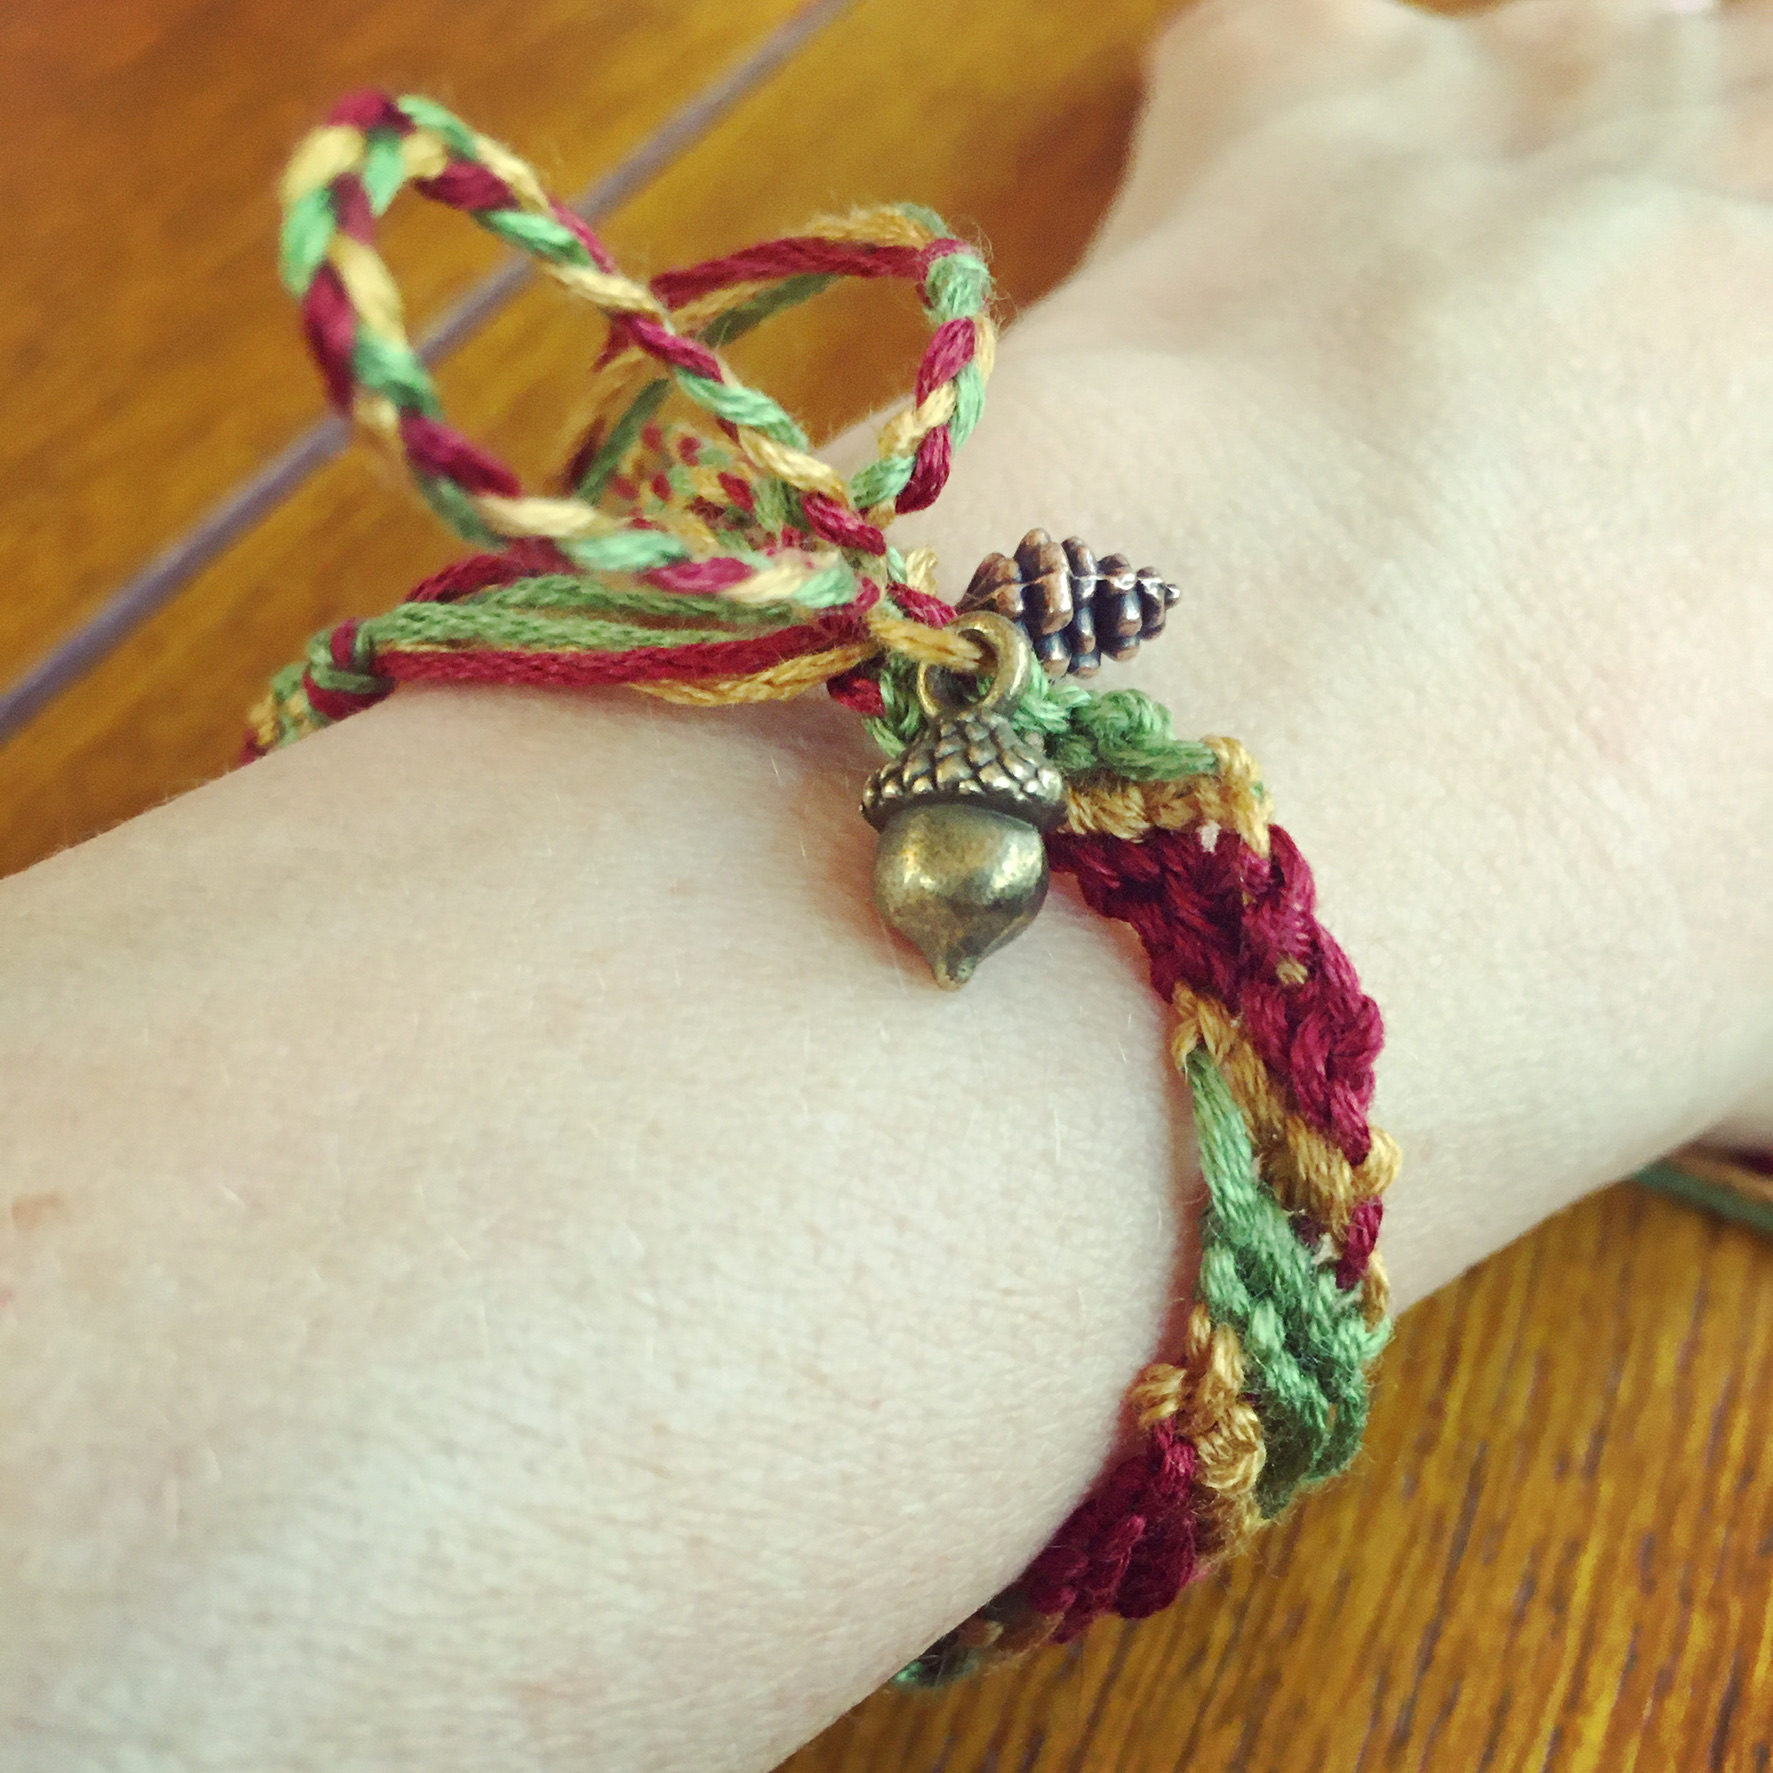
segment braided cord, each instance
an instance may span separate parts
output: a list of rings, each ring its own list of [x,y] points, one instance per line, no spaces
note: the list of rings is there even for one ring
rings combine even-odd
[[[332,401],[404,464],[429,504],[482,551],[432,576],[390,612],[323,631],[250,717],[249,757],[367,708],[405,681],[628,686],[674,701],[713,707],[797,696],[820,687],[861,715],[883,752],[897,754],[923,725],[914,680],[920,663],[977,672],[984,659],[937,593],[932,553],[898,554],[883,535],[893,516],[931,503],[980,413],[995,340],[985,263],[929,212],[910,205],[869,209],[639,285],[515,155],[423,98],[361,93],[299,147],[285,178],[282,266]],[[902,1685],[937,1685],[1040,1643],[1069,1641],[1099,1615],[1146,1616],[1355,1454],[1367,1413],[1367,1370],[1386,1339],[1387,1286],[1375,1247],[1397,1148],[1367,1120],[1382,1024],[1343,953],[1316,919],[1311,872],[1270,811],[1255,763],[1235,740],[1178,738],[1165,708],[1131,689],[1100,692],[1038,672],[1012,719],[1040,739],[1067,784],[1066,821],[1047,838],[1049,859],[1097,913],[1128,923],[1145,947],[1153,987],[1176,1013],[1171,1053],[1190,1093],[1207,1196],[1195,1293],[1176,1349],[1143,1373],[1130,1398],[1142,1436],[1016,1583],[900,1673]],[[446,424],[431,379],[405,336],[398,293],[373,245],[376,221],[408,183],[516,246],[607,318],[608,336],[591,374],[588,423],[557,496],[527,494],[511,471]],[[914,280],[933,330],[909,403],[883,427],[878,457],[846,482],[816,456],[789,414],[731,374],[721,348],[846,276]]]
[[[990,276],[981,258],[929,211],[907,204],[814,221],[807,231],[642,283],[624,276],[592,229],[548,192],[526,162],[427,99],[366,92],[348,98],[299,146],[284,176],[280,265],[332,403],[403,466],[430,507],[493,561],[467,593],[422,587],[417,599],[456,607],[353,624],[315,639],[305,671],[280,675],[252,722],[252,752],[297,738],[421,675],[479,682],[634,683],[667,695],[696,694],[691,685],[731,682],[735,700],[791,694],[851,673],[882,655],[976,667],[976,645],[938,631],[952,612],[923,588],[883,532],[897,514],[926,507],[946,483],[955,449],[976,424],[995,348]],[[475,219],[605,316],[609,336],[591,377],[588,426],[562,496],[530,493],[508,467],[446,423],[433,379],[407,337],[399,291],[374,245],[379,219],[406,186]],[[883,428],[879,456],[847,482],[810,450],[805,433],[775,400],[734,376],[719,347],[846,276],[914,281],[932,329],[911,402]],[[565,618],[570,594],[554,583],[546,621],[521,616],[540,594],[530,581],[575,576],[596,584],[599,617]],[[836,692],[872,712],[878,697],[859,677]],[[694,609],[661,607],[655,594],[704,600]]]
[[[1190,1091],[1206,1195],[1195,1296],[1176,1358],[1147,1368],[1130,1397],[1146,1438],[1071,1516],[1019,1581],[901,1672],[899,1685],[938,1687],[1043,1642],[1068,1642],[1104,1613],[1139,1618],[1166,1608],[1185,1585],[1240,1548],[1299,1491],[1347,1467],[1367,1421],[1367,1371],[1388,1337],[1385,1275],[1375,1251],[1383,1192],[1397,1172],[1396,1146],[1366,1120],[1380,1038],[1379,1015],[1315,913],[1312,877],[1285,832],[1273,824],[1255,763],[1236,741],[1212,738],[1191,749],[1189,771],[1161,777],[1155,766],[1176,756],[1163,710],[1121,690],[1071,714],[1060,743],[1074,747],[1065,826],[1048,839],[1053,868],[1073,875],[1092,909],[1131,924],[1145,946],[1154,988],[1176,1011],[1172,1056]]]

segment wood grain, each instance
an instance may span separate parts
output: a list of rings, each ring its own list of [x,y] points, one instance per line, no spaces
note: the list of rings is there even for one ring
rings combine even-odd
[[[0,213],[7,217],[8,251],[0,261],[0,356],[8,370],[0,401],[0,485],[7,489],[8,584],[0,605],[0,676],[9,676],[323,409],[274,268],[275,181],[290,147],[341,93],[366,84],[423,90],[461,109],[489,134],[516,136],[563,192],[575,193],[790,12],[797,0],[506,0],[419,6],[388,0],[147,0],[13,0],[0,11],[0,106],[8,120],[7,154],[0,156]],[[419,324],[493,264],[499,251],[486,237],[414,202],[391,217],[386,243]]]
[[[645,274],[789,229],[819,211],[875,199],[918,198],[988,237],[1012,304],[1037,296],[1073,264],[1118,178],[1138,89],[1138,57],[1167,0],[1106,0],[1083,13],[1061,0],[863,0],[605,229],[624,264]],[[459,550],[433,519],[361,452],[325,471],[0,753],[0,871],[17,867],[217,772],[237,753],[241,713],[313,630],[344,615],[382,609]],[[598,346],[600,327],[554,288],[535,287],[446,365],[441,380],[448,409],[472,433],[539,478],[558,462],[570,433],[578,373]],[[835,292],[815,315],[783,321],[740,360],[822,433],[876,405],[909,381],[921,335],[912,304],[886,291]],[[250,377],[232,363],[212,371],[182,333],[194,389],[180,407],[185,434],[238,404]],[[122,454],[177,448],[172,437],[137,435],[132,409],[110,416]],[[290,374],[309,376],[286,321],[266,351]],[[549,148],[550,131],[516,124],[507,111],[488,120],[529,147]],[[1041,203],[1027,201],[1028,169],[1041,171]],[[540,156],[550,174],[566,156],[558,144]],[[477,232],[458,218],[446,218],[462,236]]]
[[[1099,1626],[1080,1644],[943,1698],[878,1694],[787,1763],[783,1773],[1171,1773],[1698,1773],[1763,1773],[1773,1761],[1773,1429],[1773,1245],[1626,1185],[1577,1206],[1409,1314],[1387,1359],[1368,1445],[1354,1474],[1309,1499],[1245,1561],[1194,1589],[1170,1615],[1140,1624]]]

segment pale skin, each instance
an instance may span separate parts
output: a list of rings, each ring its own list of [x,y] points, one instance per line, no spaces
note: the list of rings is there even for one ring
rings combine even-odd
[[[1163,1018],[1126,943],[1059,891],[1033,931],[958,996],[941,995],[866,909],[869,834],[852,807],[869,755],[851,717],[830,705],[706,715],[632,697],[405,692],[381,708],[57,858],[0,887],[0,1191],[12,1207],[0,1253],[0,1757],[15,1773],[767,1768],[1015,1574],[1104,1466],[1125,1385],[1154,1353],[1190,1271],[1193,1181]],[[1644,5],[1525,0],[1482,22],[1429,19],[1369,0],[1239,0],[1191,12],[1166,37],[1131,176],[1084,270],[1010,332],[984,422],[937,511],[905,531],[940,548],[947,587],[1035,522],[1152,560],[1187,587],[1176,631],[1128,673],[1194,730],[1247,741],[1390,1028],[1376,1111],[1407,1151],[1385,1247],[1405,1305],[1589,1189],[1692,1137],[1773,1140],[1773,896],[1765,891],[1773,797],[1773,621],[1763,583],[1773,528],[1773,8],[1673,17]]]

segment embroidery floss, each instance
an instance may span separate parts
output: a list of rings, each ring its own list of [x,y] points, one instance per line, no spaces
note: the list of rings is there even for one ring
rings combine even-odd
[[[883,910],[924,947],[941,982],[955,984],[1034,916],[1050,869],[1072,877],[1087,905],[1132,927],[1145,947],[1153,987],[1176,1011],[1173,1057],[1191,1092],[1206,1191],[1199,1278],[1179,1350],[1145,1370],[1130,1397],[1143,1438],[1085,1500],[1020,1579],[904,1669],[902,1685],[936,1686],[1045,1641],[1067,1642],[1103,1613],[1146,1616],[1355,1454],[1366,1418],[1366,1371],[1387,1337],[1385,1274],[1375,1247],[1397,1148],[1367,1120],[1382,1024],[1342,951],[1316,920],[1311,872],[1270,811],[1255,763],[1235,740],[1178,738],[1165,709],[1133,690],[1092,691],[1076,678],[1158,636],[1175,594],[1156,574],[1031,531],[1013,558],[991,555],[975,576],[964,617],[936,595],[933,555],[900,555],[884,535],[894,516],[930,505],[979,416],[996,340],[985,262],[926,209],[875,207],[639,285],[515,155],[424,98],[349,97],[298,149],[285,176],[282,267],[332,402],[405,466],[432,508],[481,551],[433,576],[387,613],[320,634],[250,717],[249,758],[364,709],[407,681],[617,685],[711,707],[796,696],[820,687],[863,717],[889,760],[867,786],[865,812],[883,832],[876,879]],[[445,422],[430,378],[405,337],[398,294],[374,246],[376,221],[408,183],[522,249],[607,318],[609,335],[591,378],[592,420],[559,493],[540,495]],[[844,276],[911,280],[933,330],[908,404],[883,427],[878,458],[846,481],[812,452],[799,425],[724,363],[723,345]]]

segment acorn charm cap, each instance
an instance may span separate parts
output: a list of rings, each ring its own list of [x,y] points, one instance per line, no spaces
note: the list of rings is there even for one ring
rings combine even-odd
[[[1024,695],[1034,669],[1034,653],[1022,629],[999,614],[981,611],[962,616],[952,627],[981,641],[992,654],[991,682],[971,704],[949,701],[951,674],[924,665],[918,672],[917,692],[928,722],[911,744],[870,778],[862,799],[862,813],[879,832],[873,879],[875,903],[888,922],[924,953],[940,986],[956,990],[971,977],[979,962],[1029,926],[1045,898],[1049,873],[1042,833],[1059,822],[1064,812],[1064,783],[1037,736],[1018,732],[1007,718]]]

